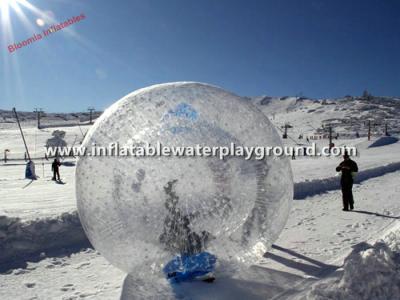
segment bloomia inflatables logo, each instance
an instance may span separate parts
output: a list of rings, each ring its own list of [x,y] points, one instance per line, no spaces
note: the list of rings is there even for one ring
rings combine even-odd
[[[77,16],[75,16],[61,23],[56,24],[51,26],[40,33],[36,33],[28,39],[21,42],[16,43],[8,45],[8,49],[9,53],[12,53],[24,47],[43,39],[45,37],[47,37],[56,32],[61,30],[82,20],[86,18],[85,14],[82,13],[81,15]]]

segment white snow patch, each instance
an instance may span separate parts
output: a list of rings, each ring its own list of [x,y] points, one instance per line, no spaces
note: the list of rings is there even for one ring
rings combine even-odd
[[[345,259],[343,269],[337,278],[324,281],[315,285],[306,298],[319,300],[322,299],[370,300],[399,299],[400,291],[400,223],[397,223],[397,228],[382,240],[378,241],[373,245],[364,242],[356,245],[350,255]]]
[[[64,247],[69,247],[80,244],[89,244],[86,236],[81,226],[77,212],[65,213],[56,218],[47,218],[34,220],[24,221],[18,218],[4,216],[0,216],[0,264],[2,264],[34,254],[53,249],[60,249]]]

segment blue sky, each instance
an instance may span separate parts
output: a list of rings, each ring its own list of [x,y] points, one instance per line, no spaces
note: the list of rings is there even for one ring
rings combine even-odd
[[[37,106],[47,111],[83,111],[90,105],[102,110],[135,89],[158,83],[177,81],[200,81],[217,85],[241,95],[300,95],[322,98],[361,94],[365,88],[376,95],[400,95],[400,1],[396,0],[302,0],[229,0],[132,0],[128,1],[72,0],[30,0],[31,4],[43,11],[51,11],[57,20],[62,21],[82,13],[86,14],[86,19],[69,27],[76,35],[63,30],[12,53],[8,52],[7,45],[25,40],[44,29],[35,24],[37,16],[28,9],[20,5],[32,27],[28,30],[13,10],[10,15],[14,38],[3,35],[1,39],[0,108],[9,109],[15,106],[20,110],[31,110]]]

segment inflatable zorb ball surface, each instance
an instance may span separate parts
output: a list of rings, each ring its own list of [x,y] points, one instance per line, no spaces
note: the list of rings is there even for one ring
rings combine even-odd
[[[222,160],[217,156],[165,156],[133,156],[121,151],[120,155],[84,156],[79,159],[76,171],[76,192],[80,218],[89,239],[95,248],[114,265],[128,273],[139,275],[149,273],[163,275],[163,268],[176,257],[207,252],[216,257],[218,262],[253,264],[266,252],[279,235],[287,220],[293,193],[293,181],[289,161],[283,157],[267,157],[261,160],[230,156]],[[109,148],[111,143],[118,143],[118,147],[134,149],[158,144],[168,148],[201,146],[216,147],[231,147],[232,143],[237,147],[282,146],[279,135],[266,116],[247,100],[216,87],[199,83],[181,82],[153,86],[135,91],[114,104],[104,112],[87,134],[82,146],[90,150],[93,146]]]

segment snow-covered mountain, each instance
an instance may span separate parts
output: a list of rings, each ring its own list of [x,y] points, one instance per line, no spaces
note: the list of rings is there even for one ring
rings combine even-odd
[[[371,130],[372,134],[381,135],[385,130],[386,123],[390,134],[400,134],[400,98],[396,97],[380,97],[376,96],[362,97],[357,97],[347,96],[343,98],[333,99],[312,99],[305,97],[284,96],[282,97],[258,96],[256,97],[244,97],[251,101],[270,118],[277,127],[281,128],[286,122],[294,127],[288,133],[293,137],[303,134],[311,134],[323,127],[332,126],[335,133],[350,137],[354,137],[358,131],[359,136],[366,136],[368,131],[368,124],[371,120]],[[89,112],[79,112],[75,113],[42,113],[41,120],[41,124],[73,124],[87,122],[90,116]],[[37,116],[37,112],[17,112],[21,121],[36,125]],[[14,113],[10,110],[0,110],[0,123],[15,123]],[[94,120],[101,115],[102,111],[95,111],[92,116]]]
[[[86,122],[90,121],[90,112],[62,113],[50,113],[42,112],[40,117],[42,126],[58,124],[64,125],[69,124],[74,124]],[[37,122],[37,112],[17,111],[19,119],[22,122],[36,126]],[[4,110],[0,109],[0,123],[3,123],[3,128],[5,123],[9,123],[11,124],[16,123],[14,112],[10,110]],[[92,116],[93,120],[97,118],[102,112],[100,111],[93,111]]]
[[[287,133],[293,138],[296,139],[301,135],[305,136],[320,133],[327,133],[330,125],[332,127],[334,135],[339,134],[340,136],[350,138],[358,136],[367,136],[370,125],[371,135],[379,136],[385,133],[386,127],[389,134],[395,135],[400,133],[400,99],[395,97],[353,97],[349,96],[337,99],[311,99],[304,97],[277,97],[261,96],[248,98],[263,111],[278,128],[282,128],[286,124],[292,125]]]

